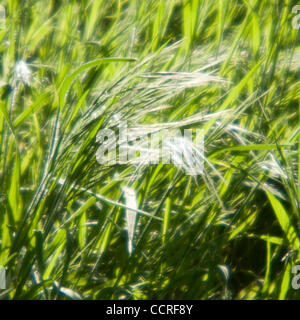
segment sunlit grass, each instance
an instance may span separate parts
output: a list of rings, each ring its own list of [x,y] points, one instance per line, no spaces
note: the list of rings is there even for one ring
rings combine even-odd
[[[292,267],[299,262],[299,110],[300,92],[298,59],[300,50],[299,34],[292,27],[292,8],[296,1],[265,1],[155,0],[33,1],[3,0],[7,20],[0,30],[0,55],[1,59],[0,98],[0,263],[7,271],[7,290],[0,293],[4,299],[262,299],[297,299],[300,294],[291,287]],[[190,176],[176,165],[136,165],[130,164],[100,165],[96,160],[97,148],[96,135],[101,128],[117,129],[116,116],[126,121],[130,127],[155,130],[172,129],[202,129],[205,135],[204,171],[202,175]],[[135,224],[130,221],[130,214],[134,214]],[[130,199],[129,190],[135,195]]]

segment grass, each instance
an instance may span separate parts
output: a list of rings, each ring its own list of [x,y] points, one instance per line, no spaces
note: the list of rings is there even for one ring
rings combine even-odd
[[[129,0],[33,1],[3,0],[0,4],[5,7],[6,20],[0,30],[1,85],[0,96],[0,263],[7,271],[7,289],[0,292],[1,299],[298,299],[300,293],[292,288],[292,268],[299,263],[299,200],[300,196],[299,171],[300,42],[298,33],[292,26],[294,0],[271,0],[216,1],[200,0]],[[97,148],[96,134],[100,129],[117,128],[116,115],[127,122],[130,127],[165,129],[203,129],[205,134],[204,174],[193,177],[174,165],[135,165],[128,163],[101,166],[96,160]],[[132,255],[128,251],[127,221],[131,215],[136,216],[135,226],[131,220]],[[23,60],[31,72],[27,77],[16,72],[16,66]],[[124,191],[134,191],[129,200]]]

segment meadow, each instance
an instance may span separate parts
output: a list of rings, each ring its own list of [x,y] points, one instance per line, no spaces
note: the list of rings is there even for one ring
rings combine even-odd
[[[292,286],[294,268],[300,263],[300,164],[300,117],[300,36],[295,24],[298,14],[293,10],[297,0],[76,0],[62,1],[54,0],[0,0],[0,265],[6,269],[6,289],[0,291],[0,299],[299,299],[300,292]],[[120,119],[138,130],[203,130],[204,140],[203,173],[198,175],[188,175],[184,168],[173,163],[135,164],[129,162],[100,164],[96,157],[100,144],[96,134],[103,129],[116,130]]]

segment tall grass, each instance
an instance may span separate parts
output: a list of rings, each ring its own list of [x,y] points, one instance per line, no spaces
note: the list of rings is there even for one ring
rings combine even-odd
[[[297,2],[288,0],[250,0],[236,1],[183,0],[41,1],[2,0],[1,4],[6,8],[6,23],[0,31],[1,82],[0,121],[0,263],[7,271],[7,290],[0,292],[2,299],[275,299],[297,299],[300,294],[291,287],[292,267],[299,262],[299,154],[299,108],[300,94],[298,57],[300,52],[299,34],[292,27],[292,8]],[[100,165],[96,160],[98,130],[106,128],[117,128],[119,118],[135,128],[203,129],[205,134],[204,172],[195,178],[174,165],[136,165],[130,164]],[[134,192],[134,197],[129,201],[124,190]],[[135,223],[128,221],[131,214],[136,215]]]

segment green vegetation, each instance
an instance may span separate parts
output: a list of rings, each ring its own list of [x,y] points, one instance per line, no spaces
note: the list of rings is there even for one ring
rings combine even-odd
[[[299,227],[300,207],[299,124],[300,90],[300,38],[292,25],[294,0],[280,0],[110,0],[45,1],[39,0],[2,0],[0,4],[6,8],[6,20],[0,28],[1,87],[0,87],[0,263],[7,271],[7,289],[0,291],[1,299],[298,299],[300,292],[291,287],[293,265],[300,264],[300,234]],[[115,115],[127,121],[130,127],[160,124],[181,129],[192,128],[205,130],[204,174],[191,177],[174,165],[134,165],[130,164],[100,165],[96,160],[98,144],[95,137],[100,129],[116,128]],[[134,231],[132,255],[127,251],[126,213],[126,201],[123,190],[126,186],[135,190],[137,197],[137,221]]]

